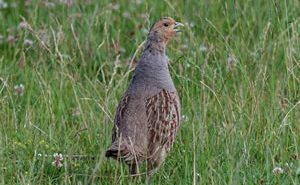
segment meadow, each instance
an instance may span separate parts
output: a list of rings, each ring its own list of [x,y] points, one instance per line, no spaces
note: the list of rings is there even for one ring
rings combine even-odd
[[[238,184],[295,185],[300,183],[300,0],[260,0],[222,1],[177,0],[147,1],[137,0],[115,1],[103,0],[99,1],[87,0],[0,0],[0,185],[15,184],[179,184]],[[182,107],[182,124],[173,147],[166,160],[150,182],[146,181],[145,175],[134,178],[128,176],[127,166],[114,160],[104,158],[105,151],[111,142],[111,132],[116,107],[127,86],[143,48],[143,43],[152,24],[159,18],[167,16],[172,17],[177,21],[186,24],[181,34],[168,44],[167,54],[170,59],[169,69],[180,96]],[[53,153],[61,153],[63,157],[58,166],[53,165]],[[80,160],[69,156],[81,155]]]

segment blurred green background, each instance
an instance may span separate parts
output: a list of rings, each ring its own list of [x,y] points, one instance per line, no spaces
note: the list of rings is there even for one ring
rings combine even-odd
[[[120,1],[66,0],[26,0],[22,1],[0,0],[0,184],[173,184],[299,184],[300,164],[299,160],[300,138],[300,51],[299,47],[300,21],[300,2],[296,0],[259,0],[223,1],[173,0],[153,1],[131,0]],[[159,18],[167,16],[185,24],[184,31],[170,43],[167,52],[170,62],[170,71],[180,96],[182,106],[183,122],[172,150],[164,163],[149,183],[144,176],[134,178],[128,177],[127,166],[105,158],[104,153],[111,141],[110,135],[115,111],[121,96],[126,89],[132,73],[141,53],[150,26]],[[82,155],[95,156],[94,160],[89,158],[78,160],[64,157],[61,168],[52,166],[54,152],[66,155]]]

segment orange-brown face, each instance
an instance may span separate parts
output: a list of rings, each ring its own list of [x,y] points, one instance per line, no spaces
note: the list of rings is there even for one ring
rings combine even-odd
[[[176,35],[177,32],[181,32],[180,31],[178,28],[179,26],[183,26],[184,25],[180,23],[175,21],[174,19],[170,18],[162,18],[159,20],[153,25],[151,31],[150,29],[150,33],[155,33],[155,35],[159,36],[162,41],[166,43],[172,38]]]

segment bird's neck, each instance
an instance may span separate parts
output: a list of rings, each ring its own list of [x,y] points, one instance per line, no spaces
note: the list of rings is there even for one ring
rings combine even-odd
[[[167,41],[165,39],[161,38],[154,34],[151,34],[151,32],[148,36],[145,46],[145,50],[152,50],[160,52],[161,54],[165,54],[165,50],[167,43]]]
[[[160,40],[154,40],[148,37],[147,41],[145,45],[145,48],[143,52],[135,70],[134,75],[131,81],[128,91],[132,93],[139,93],[140,89],[145,94],[145,88],[149,95],[154,94],[159,90],[164,89],[170,91],[175,91],[175,87],[173,83],[169,72],[168,65],[168,59],[166,55],[165,56],[165,51],[166,45],[158,41]]]

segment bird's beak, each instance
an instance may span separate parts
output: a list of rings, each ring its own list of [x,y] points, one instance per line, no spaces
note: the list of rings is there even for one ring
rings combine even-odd
[[[179,28],[177,27],[181,27],[182,25],[182,27],[185,25],[179,22],[175,22],[174,30],[177,32],[181,32]]]

